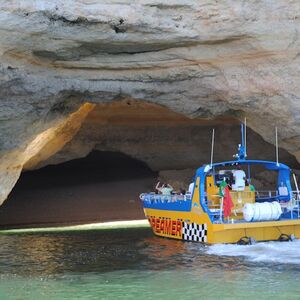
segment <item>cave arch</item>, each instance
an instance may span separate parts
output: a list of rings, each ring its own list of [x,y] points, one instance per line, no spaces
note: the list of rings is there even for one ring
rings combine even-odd
[[[212,128],[216,129],[215,161],[223,161],[232,158],[232,154],[236,153],[236,147],[240,140],[240,131],[239,120],[233,115],[224,116],[209,120],[197,118],[193,119],[156,104],[130,99],[124,99],[106,104],[84,104],[57,126],[39,134],[27,148],[25,152],[28,156],[23,164],[23,171],[30,171],[37,170],[35,174],[43,173],[43,167],[53,171],[53,176],[59,178],[60,169],[63,165],[66,170],[69,164],[73,166],[79,161],[83,161],[80,168],[70,174],[74,175],[89,166],[90,159],[97,153],[114,155],[119,165],[129,159],[134,170],[140,164],[142,172],[149,172],[146,186],[140,184],[141,189],[134,190],[122,201],[121,206],[130,203],[135,204],[139,192],[153,189],[153,183],[158,177],[163,180],[171,182],[176,189],[187,186],[196,168],[209,161],[210,155],[210,139]],[[53,200],[57,196],[62,202],[53,209],[62,214],[59,219],[44,215],[33,220],[31,216],[36,204],[32,205],[32,210],[23,208],[28,204],[19,200],[14,212],[10,214],[13,221],[8,219],[10,209],[21,185],[26,192],[26,178],[31,176],[25,172],[6,203],[0,210],[0,225],[18,224],[24,218],[23,225],[27,223],[58,223],[106,221],[105,215],[96,214],[97,211],[110,209],[107,203],[100,206],[85,210],[83,204],[78,210],[80,214],[70,214],[68,209],[73,206],[74,194],[67,195],[63,198],[59,198],[60,194],[53,195]],[[267,142],[258,134],[249,128],[248,133],[248,153],[251,158],[273,160],[275,153],[274,146]],[[281,161],[296,169],[300,168],[294,156],[281,149],[280,154]],[[135,205],[135,211],[131,213],[130,218],[143,217],[141,208]],[[101,164],[109,163],[110,167],[105,169],[106,177],[110,173],[109,169],[113,169],[113,162],[108,156]],[[40,182],[39,186],[41,198],[49,188],[46,180],[44,191]],[[108,219],[127,219],[126,215],[117,215]],[[52,201],[43,207],[46,212],[52,206]],[[124,176],[130,180],[129,166]],[[57,189],[61,182],[52,183]],[[94,183],[90,177],[86,183]],[[116,178],[111,182],[118,182]],[[78,183],[82,183],[82,177]],[[65,218],[63,210],[65,206]]]
[[[144,163],[120,152],[100,151],[92,151],[88,156],[55,165],[50,165],[37,170],[24,172],[14,188],[8,199],[0,208],[0,227],[6,227],[31,226],[61,224],[74,224],[92,222],[101,222],[115,220],[138,219],[144,218],[138,197],[140,193],[146,190],[151,192],[158,173],[153,171]]]

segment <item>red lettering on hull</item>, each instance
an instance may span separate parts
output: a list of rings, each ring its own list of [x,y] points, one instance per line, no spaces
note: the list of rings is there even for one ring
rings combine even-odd
[[[176,235],[180,235],[181,237],[182,231],[182,222],[181,221],[177,221],[176,234]]]
[[[162,234],[172,236],[177,236],[181,237],[182,235],[182,221],[176,220],[166,219],[162,218],[148,217],[148,220],[154,232],[158,234]]]
[[[172,229],[171,234],[174,235],[176,234],[176,223],[177,221],[172,220]]]
[[[166,220],[166,225],[165,232],[164,233],[168,235],[171,235],[171,220]]]
[[[160,226],[160,230],[163,234],[164,232],[164,226],[165,220],[163,219],[161,219]]]

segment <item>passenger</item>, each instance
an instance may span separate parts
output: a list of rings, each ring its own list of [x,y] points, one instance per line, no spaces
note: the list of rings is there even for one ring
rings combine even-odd
[[[245,183],[246,175],[244,171],[242,169],[240,165],[238,165],[237,170],[233,170],[233,175],[235,182],[232,186],[232,190],[241,191],[243,191],[245,187]]]
[[[163,185],[163,183],[161,187],[159,186],[160,184],[160,182],[158,182],[155,188],[155,190],[157,194],[161,194],[161,189]]]
[[[186,194],[186,190],[182,188],[181,187],[177,193],[177,194],[181,195],[185,195]]]
[[[220,197],[224,197],[225,195],[225,190],[228,185],[227,186],[226,178],[224,177],[219,186],[219,193],[218,193]]]
[[[160,186],[160,182],[158,182],[156,186],[156,190],[157,190],[163,195],[171,195],[171,193],[172,193],[174,189],[173,188],[170,184],[165,183],[164,182],[160,188],[159,184]]]
[[[250,191],[255,192],[255,187],[250,183],[249,185]]]
[[[189,194],[193,194],[195,183],[195,177],[194,175],[191,179],[191,183],[189,185],[187,193]]]
[[[231,188],[232,190],[232,186],[231,183],[230,178],[226,177],[225,182],[226,180],[226,183],[230,190]]]
[[[189,185],[188,192],[189,194],[193,194],[194,186],[194,182],[191,182]]]
[[[246,186],[249,186],[250,191],[255,192],[255,188],[251,183],[250,179],[249,179],[247,180],[246,181]]]

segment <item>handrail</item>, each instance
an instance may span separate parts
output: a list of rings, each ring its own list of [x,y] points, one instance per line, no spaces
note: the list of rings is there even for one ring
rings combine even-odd
[[[291,191],[293,198],[295,196],[296,197],[295,200],[300,201],[300,195],[298,191]]]
[[[292,197],[290,201],[289,201],[291,204],[289,209],[291,212],[291,219],[295,218],[293,213],[295,212],[297,213],[297,217],[299,220],[300,216],[300,198],[299,191],[291,191],[291,195]]]
[[[175,195],[166,195],[151,193],[144,193],[140,195],[140,199],[143,201],[148,202],[155,203],[159,202],[164,203],[170,203],[180,201],[191,201],[192,196],[191,194],[181,195],[173,194]]]
[[[268,199],[268,198],[270,199],[272,198],[276,200],[280,198],[280,196],[277,190],[274,191],[270,190],[265,190],[261,191],[255,191],[255,197],[257,200]]]

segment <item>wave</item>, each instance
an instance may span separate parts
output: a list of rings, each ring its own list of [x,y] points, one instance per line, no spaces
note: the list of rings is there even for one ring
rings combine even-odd
[[[220,256],[243,257],[250,261],[255,262],[267,262],[287,264],[300,264],[300,240],[296,240],[292,242],[262,242],[251,245],[220,244],[212,245],[207,248],[207,254]]]

